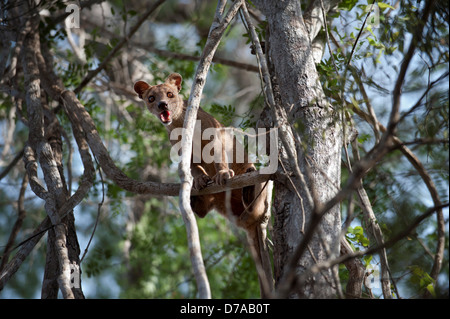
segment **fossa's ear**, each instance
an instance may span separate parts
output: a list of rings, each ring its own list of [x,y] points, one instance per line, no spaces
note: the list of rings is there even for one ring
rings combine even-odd
[[[144,92],[150,88],[150,85],[147,83],[143,81],[139,81],[134,84],[134,88],[135,92],[140,96],[138,97],[142,99],[143,97]]]
[[[178,93],[181,89],[182,77],[180,74],[176,73],[173,73],[169,75],[165,82],[167,84],[173,85],[177,87],[178,91]]]

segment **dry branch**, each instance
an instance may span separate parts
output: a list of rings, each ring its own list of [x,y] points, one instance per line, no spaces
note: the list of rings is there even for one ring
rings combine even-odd
[[[217,6],[215,16],[199,63],[196,72],[188,103],[184,125],[184,133],[182,137],[181,160],[179,167],[179,171],[181,182],[180,196],[179,200],[180,204],[180,208],[185,222],[188,234],[190,255],[199,291],[200,298],[210,298],[211,296],[208,280],[202,258],[197,226],[194,214],[190,205],[190,200],[192,185],[192,177],[190,172],[192,148],[192,142],[195,122],[202,92],[206,81],[207,74],[213,58],[224,32],[238,11],[244,0],[235,1],[228,11],[226,15],[223,13],[226,1],[220,0]]]

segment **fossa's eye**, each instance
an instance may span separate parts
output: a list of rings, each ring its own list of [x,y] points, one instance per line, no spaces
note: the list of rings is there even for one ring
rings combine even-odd
[[[171,92],[168,92],[167,95],[168,98],[173,98],[174,96],[175,95]]]
[[[149,96],[148,99],[149,102],[151,103],[155,101],[155,97],[153,96]]]

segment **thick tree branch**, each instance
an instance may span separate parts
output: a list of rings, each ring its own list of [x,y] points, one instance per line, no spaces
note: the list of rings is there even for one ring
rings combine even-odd
[[[339,200],[327,209],[328,219],[316,218],[316,213],[336,192],[335,185],[339,185],[340,175],[341,142],[342,136],[341,129],[334,120],[335,116],[324,95],[312,54],[311,39],[302,16],[301,4],[297,1],[277,1],[259,0],[253,2],[267,16],[269,35],[269,49],[266,54],[272,64],[271,75],[276,78],[278,93],[276,110],[282,121],[280,130],[285,127],[287,143],[282,140],[283,132],[279,133],[284,147],[280,153],[284,164],[305,186],[297,187],[304,200],[305,206],[303,210],[297,208],[298,202],[295,193],[288,190],[282,190],[274,196],[278,206],[275,215],[275,222],[280,224],[282,235],[277,236],[279,249],[276,266],[277,286],[277,296],[286,297],[292,293],[298,296],[314,298],[331,296],[338,292],[332,283],[333,271],[330,269],[309,280],[308,284],[293,290],[291,286],[280,292],[287,276],[293,276],[304,269],[324,258],[329,254],[338,254],[339,247],[338,235],[340,231],[340,213],[338,208]],[[290,123],[296,120],[300,123],[301,129],[297,131],[300,145],[293,136]],[[309,255],[305,256],[293,254],[300,246],[317,256],[316,260]],[[318,234],[318,225],[326,232],[328,252]],[[306,224],[305,232],[298,232],[298,228],[286,224],[298,225]],[[313,165],[308,164],[308,156],[314,159]],[[319,289],[326,284],[330,289]],[[298,154],[292,155],[297,150]]]
[[[190,200],[192,184],[192,176],[190,171],[191,161],[193,133],[201,96],[206,80],[207,74],[217,47],[224,32],[238,11],[244,0],[237,0],[232,5],[225,16],[223,12],[227,1],[219,0],[213,22],[194,78],[194,85],[192,86],[185,117],[184,126],[185,131],[182,137],[181,160],[179,167],[179,171],[181,182],[180,196],[179,200],[180,204],[180,208],[187,228],[191,258],[191,262],[194,268],[194,272],[198,287],[200,298],[210,298],[211,296],[208,280],[202,258],[200,244],[197,227],[194,214],[190,205]]]
[[[345,294],[347,298],[361,298],[362,292],[362,287],[365,275],[365,267],[362,262],[362,261],[357,258],[353,258],[345,261],[343,263],[349,271],[349,279],[347,285]],[[354,253],[354,252],[351,246],[345,238],[342,238],[340,242],[340,248],[341,256],[349,255]]]
[[[77,142],[84,168],[84,172],[80,179],[81,183],[76,191],[64,204],[59,210],[58,215],[63,219],[83,200],[89,191],[93,183],[95,172],[88,146],[83,133],[78,123],[71,122],[75,138]],[[16,246],[14,249],[20,248],[19,252],[15,255],[11,261],[5,266],[0,274],[0,290],[18,269],[22,263],[46,231],[52,227],[50,218],[47,216],[30,237]],[[27,175],[34,179],[34,187],[32,184],[32,189],[40,194],[40,198],[45,198],[46,191],[37,178],[37,164],[34,158],[31,148],[27,147],[24,158],[28,172]]]
[[[35,48],[39,46],[39,35],[36,30],[37,26],[36,19],[32,19],[28,20],[30,31],[24,42],[23,65],[25,78],[27,107],[29,123],[29,145],[37,154],[41,167],[43,171],[48,190],[45,194],[45,205],[46,211],[52,222],[55,227],[55,233],[56,237],[54,242],[55,248],[58,258],[59,270],[58,283],[64,298],[74,298],[70,285],[70,273],[68,253],[66,245],[66,234],[65,227],[61,222],[57,207],[57,201],[62,202],[64,197],[62,180],[56,165],[52,150],[44,135],[44,119],[43,110],[40,99],[41,98],[39,72],[34,54]]]
[[[383,234],[372,208],[369,198],[366,191],[362,185],[362,180],[360,185],[357,189],[357,193],[360,204],[363,211],[364,217],[368,226],[367,229],[368,233],[373,237],[378,245],[381,246],[384,244],[384,239]],[[386,249],[382,248],[379,252],[381,269],[381,283],[383,295],[385,299],[392,299],[390,276],[390,272]],[[395,285],[394,281],[393,283],[394,287]]]

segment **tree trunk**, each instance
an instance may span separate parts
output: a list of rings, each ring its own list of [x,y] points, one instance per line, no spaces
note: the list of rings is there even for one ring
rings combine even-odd
[[[324,215],[301,257],[296,263],[294,269],[289,269],[288,265],[293,253],[304,238],[314,214],[319,207],[336,194],[340,184],[340,173],[342,134],[334,113],[325,100],[316,69],[311,48],[311,40],[303,20],[299,1],[291,0],[277,1],[261,0],[252,2],[266,15],[268,26],[268,38],[266,38],[266,53],[269,64],[277,106],[277,112],[281,114],[284,120],[278,129],[285,139],[280,152],[281,169],[289,176],[285,183],[275,182],[275,193],[273,209],[274,221],[273,237],[274,245],[274,268],[276,285],[288,285],[287,296],[297,298],[330,298],[338,295],[336,278],[332,269],[309,275],[305,272],[314,264],[339,255],[340,213],[338,205]],[[295,272],[298,276],[306,274],[303,281],[294,280],[289,283],[283,282],[287,272]],[[294,130],[294,126],[288,123],[295,123],[299,126]]]
[[[38,64],[38,57],[40,53],[41,41],[39,33],[39,15],[27,15],[32,8],[23,4],[18,6],[22,23],[25,33],[24,44],[21,49],[27,109],[29,132],[28,140],[24,156],[25,166],[29,175],[31,188],[36,194],[45,201],[45,209],[54,227],[49,230],[47,242],[47,255],[41,294],[42,298],[57,298],[59,287],[64,298],[85,298],[78,282],[72,282],[73,276],[72,271],[75,267],[79,273],[79,256],[80,252],[75,228],[73,211],[68,212],[67,216],[62,216],[59,211],[69,199],[70,195],[66,184],[62,160],[63,156],[61,129],[60,122],[48,104],[46,92],[42,89],[41,80],[46,74],[44,66]],[[39,183],[37,176],[37,165],[38,161],[42,170],[46,188]],[[81,274],[75,274],[76,278]]]

